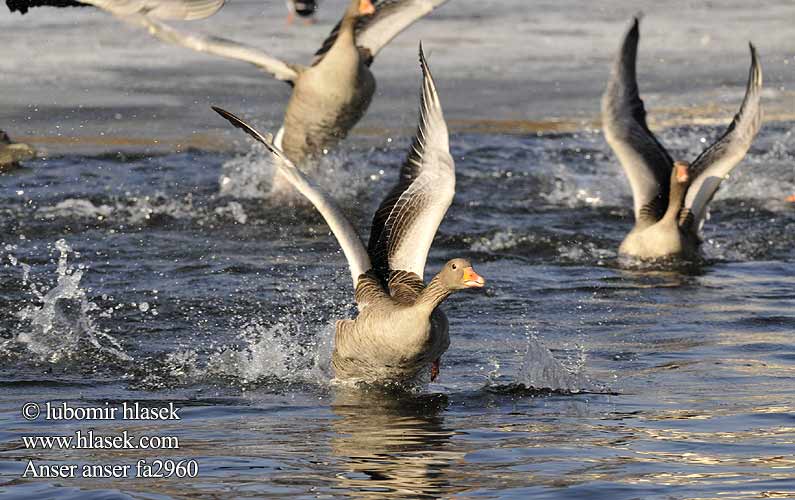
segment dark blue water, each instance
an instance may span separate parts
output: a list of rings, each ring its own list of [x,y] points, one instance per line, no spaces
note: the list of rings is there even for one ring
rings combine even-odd
[[[520,135],[458,134],[451,139],[458,175],[456,199],[439,231],[428,264],[429,275],[450,257],[468,257],[489,283],[484,293],[459,293],[445,302],[453,340],[436,383],[413,395],[350,390],[329,384],[328,361],[334,321],[354,312],[346,262],[321,218],[310,209],[282,207],[258,197],[257,181],[269,178],[268,158],[259,148],[240,156],[194,151],[163,156],[64,156],[35,161],[0,180],[0,495],[12,498],[464,498],[744,498],[795,495],[795,206],[784,199],[795,191],[793,123],[770,123],[717,197],[705,227],[704,266],[682,271],[620,269],[615,252],[632,222],[629,188],[599,133]],[[322,180],[365,234],[373,210],[392,183],[407,146],[407,137],[372,147],[353,139],[350,150],[325,158]],[[198,479],[20,479],[30,458],[42,463],[133,463],[161,458],[196,459]],[[29,402],[53,401],[88,406],[122,402],[177,403],[184,417],[179,421],[27,422],[19,409]],[[21,436],[65,434],[90,427],[100,431],[179,436],[179,450],[30,450]],[[686,126],[661,135],[676,157],[692,158],[720,129]]]

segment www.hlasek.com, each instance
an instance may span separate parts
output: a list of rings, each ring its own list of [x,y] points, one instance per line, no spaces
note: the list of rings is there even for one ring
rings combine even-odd
[[[129,464],[99,464],[57,463],[36,459],[28,459],[22,478],[184,478],[197,477],[199,472],[198,461],[191,459],[141,459]],[[115,406],[108,403],[98,406],[73,406],[66,402],[41,404],[30,402],[22,406],[22,415],[25,420],[32,421],[42,418],[48,421],[117,421],[121,420],[136,421],[181,421],[180,410],[172,403],[162,406],[152,406],[125,402]],[[144,435],[136,436],[124,430],[119,433],[101,433],[93,429],[79,429],[67,435],[41,435],[21,436],[25,449],[42,451],[58,449],[81,450],[178,450],[180,446],[178,436]]]

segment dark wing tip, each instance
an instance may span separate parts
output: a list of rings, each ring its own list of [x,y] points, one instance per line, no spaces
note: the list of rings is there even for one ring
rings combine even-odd
[[[280,153],[272,143],[270,138],[263,135],[251,126],[235,115],[219,107],[210,105],[212,109],[228,121],[234,126],[241,129],[249,135],[266,146],[270,151],[282,157]]]
[[[632,39],[637,40],[639,37],[639,24],[643,17],[643,13],[637,13],[633,18],[632,24],[630,28],[627,32],[626,38],[627,40]]]
[[[430,82],[431,87],[435,90],[435,85],[432,74],[423,49],[422,43],[420,40],[419,45],[419,59],[423,76],[423,80]]]
[[[422,41],[419,41],[419,59],[420,63],[423,73],[425,73],[425,72],[428,67],[426,58],[424,53]]]
[[[219,107],[213,105],[211,108],[220,115],[228,121],[234,126],[242,129],[248,133],[253,135],[252,132],[252,128],[246,124],[243,120],[239,118],[235,115]]]
[[[753,87],[755,89],[761,88],[762,82],[762,71],[757,50],[753,43],[749,41],[749,48],[751,55],[751,63],[749,79],[749,87]]]
[[[229,112],[219,107],[212,105],[211,104],[211,109],[212,109],[220,115],[226,119],[230,121],[235,121],[235,120],[239,121],[236,116]]]

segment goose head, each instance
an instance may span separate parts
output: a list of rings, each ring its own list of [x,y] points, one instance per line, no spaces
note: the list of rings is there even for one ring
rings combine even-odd
[[[468,260],[461,258],[457,258],[447,262],[438,275],[442,285],[450,291],[459,290],[470,288],[482,288],[485,284],[485,280],[475,272],[471,264]]]
[[[376,10],[371,0],[351,0],[348,9],[346,10],[345,17],[349,19],[354,19],[368,15],[374,14]]]
[[[671,227],[678,227],[678,221],[680,216],[680,212],[684,203],[686,192],[691,182],[690,167],[689,162],[676,160],[673,164],[671,175],[668,206],[665,213],[660,221],[661,224]]]
[[[673,163],[673,181],[676,183],[681,184],[686,186],[690,181],[690,172],[689,174],[690,164],[686,161],[678,160]]]

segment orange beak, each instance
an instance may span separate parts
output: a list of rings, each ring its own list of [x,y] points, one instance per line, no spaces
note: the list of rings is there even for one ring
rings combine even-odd
[[[359,11],[360,15],[370,15],[374,14],[376,10],[371,0],[360,0],[359,7]]]
[[[675,162],[676,174],[676,178],[678,182],[683,183],[688,181],[689,177],[689,165],[685,162]]]
[[[792,195],[786,198],[786,201],[795,203],[795,194]]]
[[[468,267],[464,269],[463,279],[463,283],[466,287],[471,288],[482,288],[485,284],[485,279],[476,273],[472,267]]]

